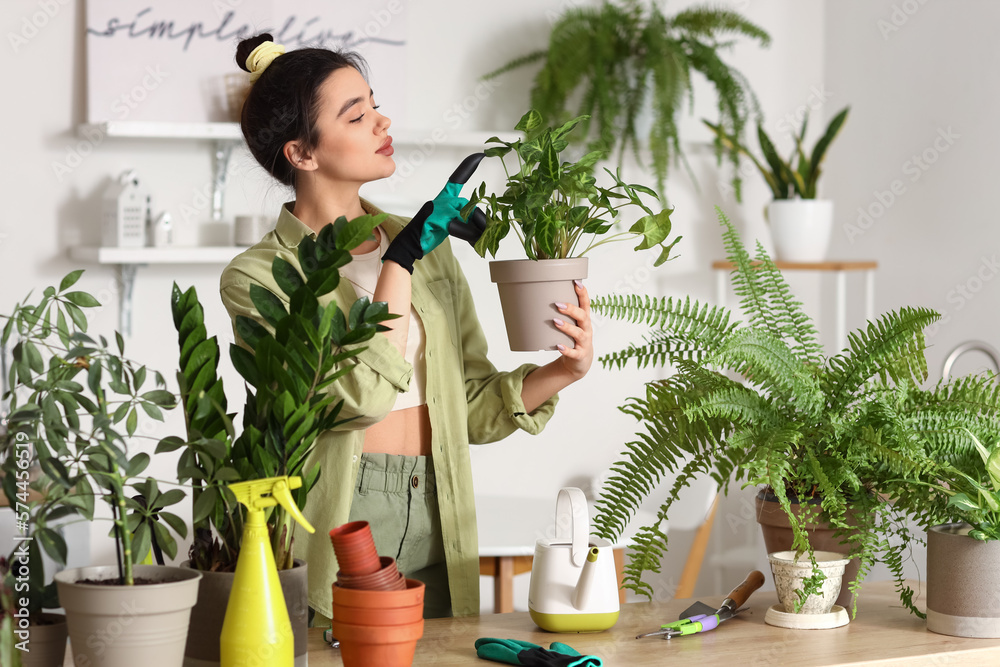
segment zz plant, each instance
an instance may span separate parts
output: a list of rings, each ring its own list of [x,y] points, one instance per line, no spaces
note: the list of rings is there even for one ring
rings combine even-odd
[[[40,549],[59,565],[66,565],[68,547],[54,523],[68,517],[94,522],[97,499],[106,502],[111,512],[120,584],[133,585],[133,564],[142,561],[153,548],[173,558],[178,547],[171,531],[185,538],[188,529],[181,518],[163,509],[181,501],[186,494],[180,488],[161,492],[156,479],[143,475],[151,456],[130,446],[128,441],[145,437],[137,433],[140,411],[155,421],[163,421],[163,409],[173,408],[177,398],[166,389],[163,377],[126,357],[124,340],[116,331],[114,348],[104,336],[89,336],[86,309],[100,305],[90,294],[72,289],[84,271],[77,270],[64,277],[58,288],[48,286],[36,303],[27,296],[6,319],[0,343],[11,348],[13,358],[4,399],[10,402],[6,436],[3,442],[3,491],[23,532],[32,533],[28,545],[30,614],[39,613],[43,607],[57,607],[54,583],[46,587]],[[40,469],[36,477],[30,469]]]
[[[614,241],[639,240],[636,250],[660,247],[660,253],[654,265],[659,266],[670,259],[670,253],[680,237],[671,238],[670,210],[655,211],[643,202],[640,195],[657,196],[655,191],[643,185],[625,183],[617,173],[604,169],[614,182],[610,187],[599,187],[593,173],[594,166],[603,156],[602,151],[591,151],[575,162],[564,161],[561,154],[569,145],[567,137],[586,117],[575,118],[555,128],[544,126],[542,115],[532,109],[522,117],[514,129],[525,132],[526,137],[509,143],[494,137],[487,142],[501,144],[485,150],[486,156],[500,158],[507,178],[506,189],[502,195],[485,195],[485,182],[472,196],[466,209],[470,210],[480,202],[485,204],[488,225],[474,247],[481,257],[488,252],[495,257],[500,243],[513,228],[528,259],[557,259],[582,256],[596,247]],[[635,207],[645,214],[627,230],[604,235],[615,228],[622,210]],[[516,160],[516,169],[509,168],[506,159],[511,154]]]
[[[961,429],[994,435],[1000,424],[1000,391],[991,378],[976,376],[924,390],[918,386],[927,378],[923,328],[940,317],[930,309],[905,307],[885,314],[849,336],[849,347],[834,356],[824,356],[815,328],[760,243],[752,260],[727,218],[719,211],[728,258],[734,263],[733,283],[747,321],[739,322],[729,310],[685,299],[631,295],[594,298],[593,311],[610,317],[644,323],[652,328],[644,343],[601,358],[606,367],[661,365],[676,370],[668,379],[647,383],[644,395],[630,399],[620,409],[641,421],[642,429],[613,466],[595,521],[598,533],[611,539],[620,535],[640,505],[666,474],[676,477],[660,504],[655,523],[641,528],[625,577],[625,586],[651,596],[651,586],[641,578],[646,571],[658,572],[667,541],[663,525],[680,494],[695,475],[709,474],[725,493],[731,481],[769,488],[788,517],[794,534],[794,549],[815,561],[804,524],[821,518],[837,529],[860,564],[859,576],[851,585],[856,601],[857,589],[876,561],[887,563],[904,604],[919,615],[903,577],[903,561],[911,544],[922,539],[910,530],[910,520],[927,526],[939,523],[947,514],[920,483],[932,480],[936,461],[946,460],[967,471],[976,454]],[[802,597],[817,591],[823,575],[816,569]],[[794,500],[802,501],[801,514],[792,510]]]
[[[186,438],[172,437],[160,441],[157,451],[182,450],[177,467],[179,479],[192,482],[194,539],[189,556],[195,569],[228,571],[235,568],[243,527],[243,511],[226,485],[233,482],[281,475],[302,476],[303,486],[291,492],[300,510],[321,473],[318,464],[308,464],[318,435],[345,422],[338,416],[342,403],[328,387],[352,369],[349,362],[365,348],[358,346],[388,328],[380,323],[391,318],[386,304],[363,297],[352,304],[346,314],[334,300],[321,306],[322,298],[337,288],[340,278],[339,269],[351,260],[350,251],[364,241],[385,216],[364,216],[348,221],[343,217],[322,229],[316,239],[304,238],[297,249],[302,273],[281,257],[274,258],[271,273],[284,295],[276,294],[260,286],[251,286],[250,295],[267,326],[244,316],[237,317],[236,328],[247,348],[232,343],[229,356],[248,389],[241,433],[236,434],[218,373],[219,349],[216,337],[207,338],[202,308],[193,287],[182,293],[175,285],[172,304],[180,345],[180,368],[178,375],[187,429]],[[279,505],[267,517],[277,568],[292,568],[292,519]]]
[[[641,3],[636,0],[617,2],[604,1],[597,7],[570,7],[555,20],[547,48],[523,55],[485,76],[491,78],[532,63],[541,62],[531,93],[531,105],[548,118],[560,123],[574,116],[587,116],[580,139],[588,142],[589,149],[618,153],[619,165],[629,149],[639,158],[641,144],[646,141],[659,191],[663,191],[671,158],[682,158],[678,115],[683,106],[694,101],[695,72],[703,76],[716,91],[720,125],[739,138],[750,116],[759,114],[758,103],[744,76],[721,57],[742,38],[766,47],[771,42],[768,33],[733,10],[708,6],[687,8],[671,16],[664,15],[658,2]],[[653,120],[647,136],[642,136],[640,117],[648,110]],[[737,153],[729,152],[733,166],[739,166]]]

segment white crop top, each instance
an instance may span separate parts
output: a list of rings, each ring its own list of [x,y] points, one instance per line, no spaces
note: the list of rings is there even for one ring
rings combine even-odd
[[[425,348],[423,325],[411,305],[406,351],[404,357],[414,368],[409,390],[398,395],[393,408],[394,411],[426,404],[425,393],[425,384],[426,366],[424,358]],[[380,247],[368,253],[353,255],[351,262],[340,268],[341,277],[346,279],[353,284],[359,297],[367,296],[372,300],[382,264],[381,259],[388,246],[388,237],[384,230],[379,226],[380,240]],[[349,305],[341,304],[343,311],[349,309]]]

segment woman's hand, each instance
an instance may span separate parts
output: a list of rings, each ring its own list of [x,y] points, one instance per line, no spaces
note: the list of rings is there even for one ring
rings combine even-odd
[[[581,281],[574,281],[579,305],[557,303],[556,307],[567,319],[555,318],[554,322],[558,329],[573,338],[576,346],[570,348],[561,344],[557,346],[561,355],[560,359],[566,371],[575,381],[584,377],[591,367],[594,355],[593,342],[593,329],[592,325],[589,294]],[[576,320],[575,326],[571,320]]]

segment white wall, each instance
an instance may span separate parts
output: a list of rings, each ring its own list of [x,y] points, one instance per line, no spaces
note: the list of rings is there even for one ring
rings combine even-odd
[[[991,281],[960,307],[949,299],[949,290],[976,277],[983,256],[992,257],[1000,233],[984,222],[990,213],[974,202],[990,173],[993,138],[988,123],[996,99],[989,84],[971,77],[993,64],[986,32],[1000,10],[985,2],[929,3],[884,41],[875,20],[889,16],[894,2],[761,0],[724,2],[770,31],[774,42],[768,50],[739,45],[728,59],[747,75],[760,99],[771,134],[828,90],[830,99],[812,117],[825,122],[842,105],[852,103],[852,115],[827,164],[823,193],[837,200],[838,222],[853,222],[852,211],[873,201],[873,192],[907,177],[903,163],[914,153],[933,145],[938,129],[952,126],[961,138],[868,230],[851,245],[841,229],[834,241],[833,256],[879,260],[877,311],[904,304],[927,303],[952,315],[933,338],[932,365],[937,368],[945,350],[968,337],[990,338]],[[5,312],[30,289],[52,284],[77,265],[66,257],[71,245],[96,243],[100,192],[110,176],[134,166],[154,190],[156,209],[173,211],[181,239],[196,241],[209,212],[201,194],[211,179],[210,143],[107,139],[89,143],[75,134],[84,117],[85,81],[83,1],[67,2],[17,49],[9,43],[41,9],[38,0],[7,0],[0,8],[5,84],[14,92],[0,108],[5,150],[0,182],[5,203],[0,218],[0,312]],[[527,106],[532,71],[509,74],[493,88],[484,87],[476,77],[517,55],[545,45],[550,12],[574,4],[566,0],[477,3],[438,0],[410,7],[409,117],[413,126],[454,131],[510,129]],[[596,366],[586,380],[564,391],[555,417],[541,436],[514,435],[503,443],[472,450],[477,492],[541,497],[551,506],[558,487],[586,482],[607,470],[634,431],[633,421],[615,408],[629,396],[638,395],[655,371],[608,371]],[[640,290],[655,295],[686,295],[710,301],[714,294],[710,262],[723,256],[713,205],[720,204],[746,233],[770,246],[760,213],[769,196],[755,173],[746,175],[744,204],[737,206],[723,189],[699,119],[714,116],[714,99],[705,81],[697,80],[695,112],[681,121],[700,192],[679,167],[668,182],[681,258],[653,272],[627,246],[598,250],[587,286],[595,294]],[[128,344],[132,355],[171,376],[176,365],[176,345],[168,305],[170,283],[197,286],[208,314],[208,326],[226,348],[231,337],[229,321],[216,295],[219,267],[140,268],[135,297],[135,331]],[[374,199],[388,202],[421,201],[436,193],[445,177],[470,149],[436,146],[428,148],[396,147],[401,176],[365,190]],[[488,281],[487,263],[465,248],[459,249],[498,367],[509,368],[528,360],[547,361],[552,355],[507,352],[495,289]],[[226,214],[273,213],[288,194],[240,155],[230,169]],[[745,491],[733,490],[718,515],[711,550],[718,555],[743,544],[763,555]],[[94,330],[108,335],[116,325],[118,283],[113,269],[91,265],[80,284],[107,304],[95,318]],[[829,283],[796,275],[791,280],[828,335],[832,317],[818,306],[829,294]],[[638,338],[642,331],[622,324],[597,322],[597,354],[609,353]],[[668,597],[675,587],[691,535],[681,531],[673,542],[658,589]],[[741,579],[745,563],[705,570],[697,594],[710,594]],[[92,530],[93,561],[107,561],[114,556],[103,523]],[[182,430],[178,414],[152,428],[145,435],[156,438]],[[80,150],[89,153],[61,180],[54,168]],[[232,402],[242,402],[235,372],[225,377]],[[652,178],[628,162],[625,176],[648,182]],[[156,474],[169,479],[174,461],[157,461]],[[500,170],[484,166],[480,171],[494,186]],[[666,5],[668,14],[696,3],[676,0]],[[186,220],[180,213],[194,208],[198,215]],[[784,152],[791,144],[786,135],[778,141]]]

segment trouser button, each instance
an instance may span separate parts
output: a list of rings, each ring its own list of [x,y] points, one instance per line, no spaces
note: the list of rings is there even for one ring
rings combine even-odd
[[[415,489],[418,488],[419,483],[418,478],[418,476],[414,475],[411,480],[412,487]]]

